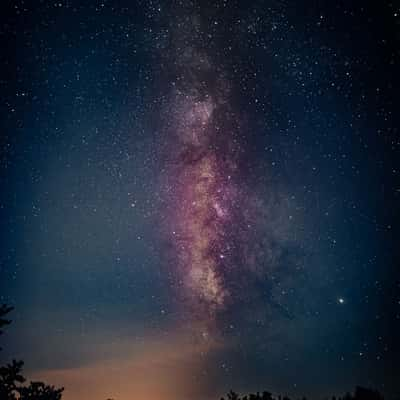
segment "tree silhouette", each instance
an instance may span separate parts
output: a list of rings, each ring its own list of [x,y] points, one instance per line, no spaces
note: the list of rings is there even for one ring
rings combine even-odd
[[[3,334],[3,332],[2,328],[7,325],[9,325],[11,322],[12,321],[7,319],[3,318],[14,308],[9,306],[2,304],[4,305],[0,305],[0,334]]]
[[[7,364],[4,366],[0,367],[0,399],[9,400],[15,400],[18,388],[25,380],[21,373],[23,362],[21,361],[12,360],[11,364]],[[3,328],[11,323],[11,320],[5,318],[6,316],[13,308],[5,305],[0,305],[0,335],[4,333]]]
[[[379,392],[375,390],[370,389],[357,386],[353,396],[351,393],[347,393],[342,397],[338,397],[333,396],[331,400],[384,400],[383,396]],[[242,397],[241,397],[235,392],[231,390],[227,395],[227,400],[271,400],[275,399],[282,400],[290,400],[290,398],[286,396],[282,396],[274,397],[270,392],[264,391],[261,395],[259,392],[255,393],[251,393]],[[226,400],[223,396],[220,400]],[[301,400],[307,400],[304,396]]]
[[[4,318],[13,308],[14,307],[10,307],[3,304],[4,305],[0,305],[0,335],[1,335],[5,332],[1,329],[5,326],[9,325],[11,322],[12,321],[5,318]],[[2,349],[0,346],[0,350]]]
[[[364,388],[357,386],[355,390],[354,400],[383,400],[383,396],[381,396],[379,392],[375,390]]]
[[[21,374],[23,363],[22,361],[13,360],[12,363],[5,366],[0,367],[0,399],[8,400],[12,400],[16,399],[16,394],[20,385],[26,380]]]
[[[32,381],[28,384],[25,384],[25,379],[22,373],[23,361],[12,360],[12,362],[0,367],[0,400],[61,400],[64,388],[57,388],[38,381]],[[332,400],[385,400],[378,391],[357,386],[353,394],[347,393],[342,397],[332,397]],[[277,398],[280,400],[290,400],[289,397],[274,397],[269,391],[251,393],[242,397],[237,393],[231,390],[227,395],[227,400],[273,400]],[[0,335],[4,333],[3,328],[12,322],[6,317],[13,308],[6,305],[0,305]],[[223,396],[220,400],[226,400]],[[304,396],[302,400],[308,400]],[[114,400],[109,398],[106,400]]]
[[[30,382],[28,386],[23,386],[25,379],[21,373],[23,365],[23,361],[12,360],[10,364],[0,367],[0,400],[60,400],[62,396],[63,388],[56,389],[55,387],[46,385],[42,382]],[[6,305],[0,305],[0,334],[4,333],[3,332],[2,328],[10,324],[11,320],[5,318],[7,315],[13,308]]]
[[[239,400],[239,398],[238,394],[232,391],[230,391],[227,396],[228,398],[228,400]]]
[[[29,386],[19,388],[18,391],[20,396],[19,400],[26,400],[30,399],[41,400],[60,400],[62,396],[63,388],[57,389],[52,386],[45,385],[43,382],[31,382]]]

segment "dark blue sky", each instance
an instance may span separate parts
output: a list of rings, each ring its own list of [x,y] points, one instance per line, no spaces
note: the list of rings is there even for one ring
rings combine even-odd
[[[400,301],[398,271],[399,176],[398,87],[400,10],[394,3],[338,2],[239,1],[187,2],[128,1],[81,2],[63,1],[34,4],[16,0],[2,18],[2,102],[0,226],[0,301],[15,306],[12,326],[3,338],[1,358],[19,357],[25,360],[28,375],[66,386],[65,399],[128,398],[135,393],[150,399],[218,399],[229,387],[242,392],[266,389],[279,393],[315,396],[341,394],[358,384],[377,388],[391,398],[398,393]],[[187,214],[185,201],[204,184],[195,181],[197,164],[201,173],[217,165],[219,201],[233,216],[229,223],[210,222],[202,210]],[[206,283],[193,280],[200,267],[216,273]],[[177,242],[174,224],[192,238]],[[208,247],[198,262],[197,249],[204,240]],[[216,197],[207,185],[206,205]],[[220,253],[227,246],[232,253]]]

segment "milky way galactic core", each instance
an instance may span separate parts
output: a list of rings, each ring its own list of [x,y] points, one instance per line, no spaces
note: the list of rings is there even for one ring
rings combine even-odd
[[[194,44],[190,46],[186,45],[172,66],[176,77],[172,82],[162,115],[168,152],[163,185],[165,203],[164,230],[173,249],[172,254],[171,268],[177,290],[194,318],[201,318],[211,323],[231,305],[250,297],[249,286],[254,292],[254,282],[272,283],[268,275],[278,264],[286,239],[278,234],[273,222],[267,225],[271,207],[260,194],[266,189],[248,179],[249,162],[246,158],[246,135],[241,112],[235,109],[232,99],[231,86],[222,66],[216,67],[210,56]],[[273,298],[270,286],[268,290],[271,303],[281,307]],[[276,195],[270,194],[270,200]]]

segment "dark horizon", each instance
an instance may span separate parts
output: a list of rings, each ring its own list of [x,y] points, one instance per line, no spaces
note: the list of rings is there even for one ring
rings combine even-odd
[[[266,390],[292,397],[322,398],[352,392],[356,386],[375,389],[391,400],[399,396],[400,352],[399,206],[400,202],[399,74],[400,8],[394,2],[270,1],[86,1],[27,2],[18,0],[5,3],[0,33],[2,41],[0,176],[0,303],[13,306],[12,323],[1,337],[0,366],[14,358],[25,362],[23,376],[63,388],[62,400],[147,398],[151,400],[217,400],[231,389],[243,394]]]

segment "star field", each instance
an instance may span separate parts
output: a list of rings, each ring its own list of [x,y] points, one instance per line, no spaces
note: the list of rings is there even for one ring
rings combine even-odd
[[[1,359],[24,358],[28,376],[66,387],[64,399],[147,398],[151,400],[218,399],[231,388],[241,392],[268,390],[292,396],[318,398],[345,393],[357,385],[378,388],[389,400],[398,396],[400,300],[398,265],[400,143],[398,128],[399,7],[394,3],[350,2],[226,1],[65,1],[11,2],[3,14],[0,34],[2,41],[0,175],[0,292],[1,302],[15,306],[12,326],[2,338]]]

